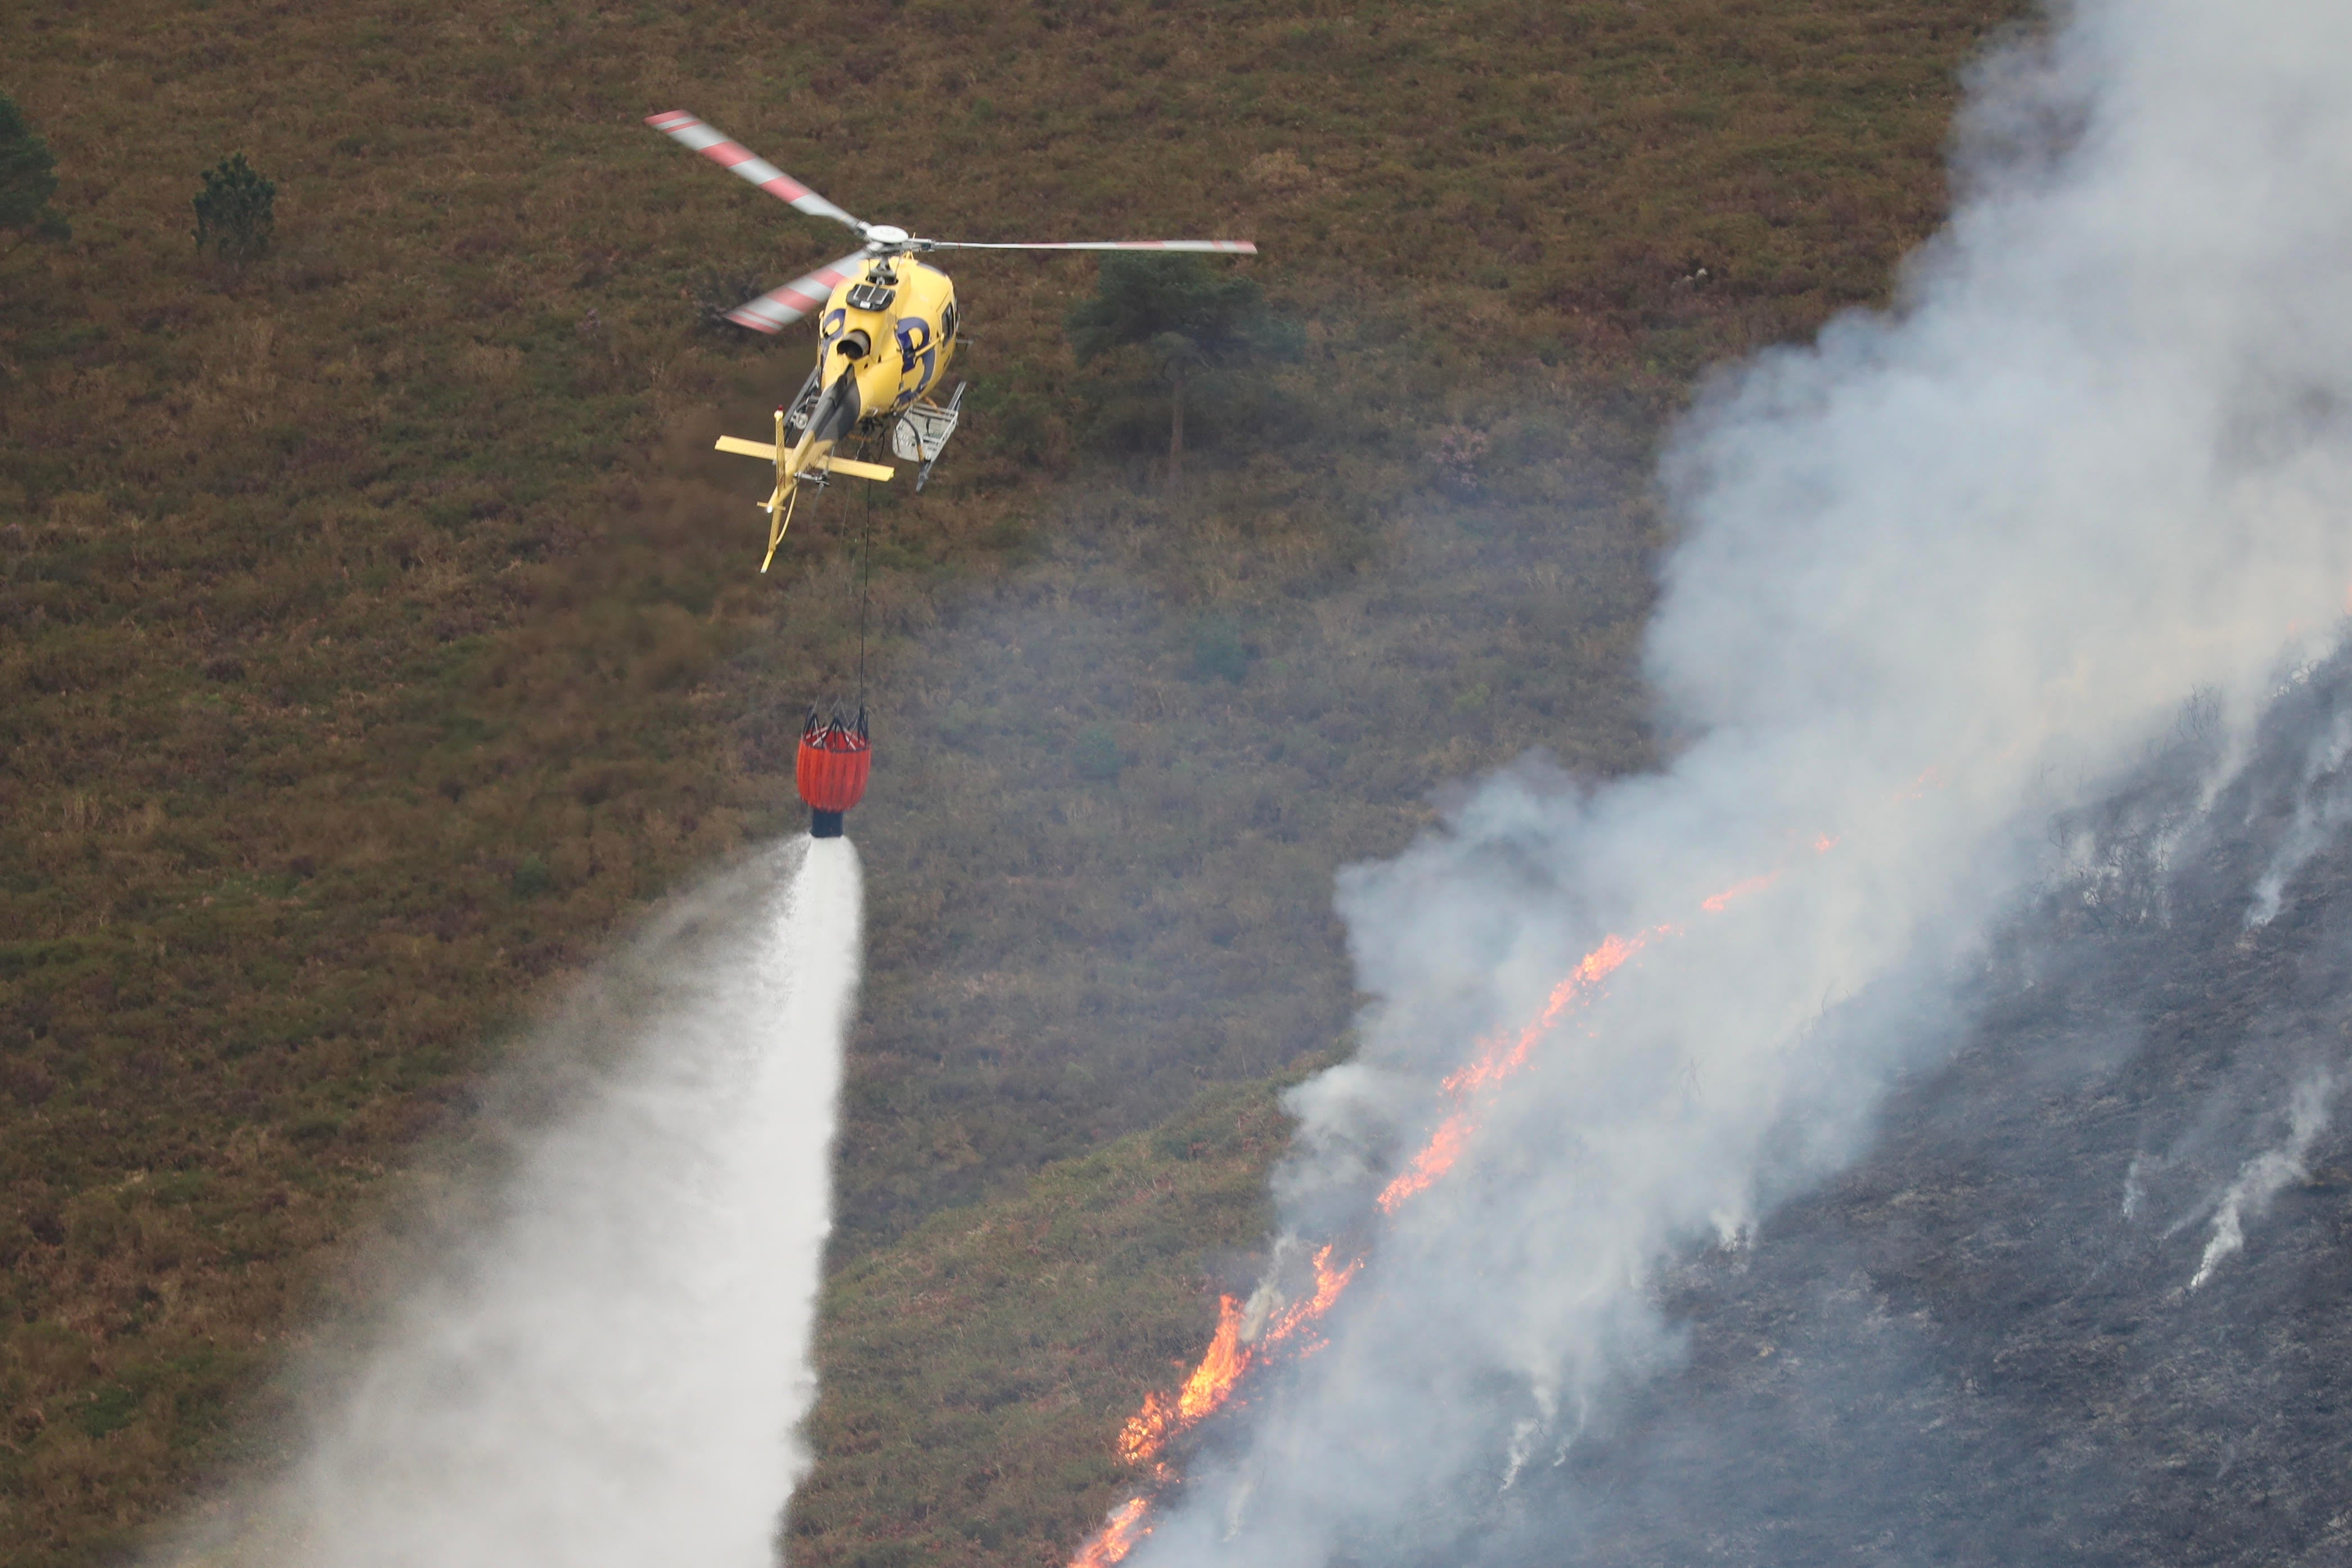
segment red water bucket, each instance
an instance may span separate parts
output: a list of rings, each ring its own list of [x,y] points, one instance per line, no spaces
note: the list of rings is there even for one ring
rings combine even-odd
[[[812,709],[797,750],[795,774],[798,794],[812,811],[812,836],[821,837],[841,837],[843,816],[861,801],[870,777],[872,752],[865,712],[861,708],[854,723],[845,722],[838,713],[822,723]]]

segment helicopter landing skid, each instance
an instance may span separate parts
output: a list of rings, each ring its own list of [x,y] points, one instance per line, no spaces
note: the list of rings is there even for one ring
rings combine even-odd
[[[806,428],[821,395],[821,388],[817,373],[812,370],[786,415],[784,426],[786,437],[795,443]]]

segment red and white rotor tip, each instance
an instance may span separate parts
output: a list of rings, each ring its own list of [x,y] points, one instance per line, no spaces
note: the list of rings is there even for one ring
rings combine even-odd
[[[648,116],[646,122],[805,214],[831,218],[863,235],[867,226],[690,113],[676,110]]]
[[[728,312],[727,319],[747,328],[773,334],[822,307],[835,288],[855,274],[856,266],[865,252],[852,254],[757,298]]]

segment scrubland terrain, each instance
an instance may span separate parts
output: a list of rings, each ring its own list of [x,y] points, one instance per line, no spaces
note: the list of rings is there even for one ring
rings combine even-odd
[[[872,885],[870,963],[839,1165],[843,1210],[814,1478],[792,1527],[809,1561],[891,1564],[952,1538],[971,1561],[1048,1562],[1122,1484],[1108,1444],[1125,1411],[1205,1336],[1217,1257],[1258,1240],[1257,1177],[1281,1141],[1264,1080],[1344,1043],[1353,998],[1328,893],[1337,865],[1393,851],[1431,817],[1431,791],[1534,749],[1594,776],[1649,761],[1635,655],[1664,523],[1647,483],[1657,437],[1707,366],[1890,297],[1899,257],[1937,222],[1955,69],[2014,6],[1868,0],[1486,1],[1435,6],[1069,2],[760,13],[703,4],[582,12],[503,2],[465,11],[230,0],[170,12],[121,1],[0,18],[0,82],[53,144],[74,239],[0,253],[0,1245],[10,1300],[0,1320],[0,1537],[9,1562],[96,1563],[277,1440],[268,1376],[333,1301],[373,1195],[425,1145],[462,1142],[484,1078],[650,899],[795,823],[789,752],[803,706],[853,688],[855,535],[871,504],[877,783],[854,824]],[[1232,370],[1196,388],[1184,481],[1159,471],[1166,398],[1139,363],[1074,366],[1059,324],[1094,277],[1083,260],[974,258],[956,272],[976,342],[967,425],[928,491],[833,497],[756,575],[758,466],[709,456],[713,433],[759,431],[805,350],[705,333],[697,299],[776,282],[847,247],[638,123],[689,107],[864,217],[973,239],[1210,234],[1258,239],[1253,274],[1304,332],[1299,360]],[[239,150],[278,184],[273,250],[240,267],[198,254],[188,231],[200,170]],[[943,1360],[949,1325],[985,1337]]]

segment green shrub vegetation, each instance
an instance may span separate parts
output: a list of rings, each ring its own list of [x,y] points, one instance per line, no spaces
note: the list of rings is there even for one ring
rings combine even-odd
[[[1887,296],[1895,259],[1937,221],[1953,68],[2015,5],[1930,0],[1477,0],[1435,5],[1133,0],[873,7],[852,33],[703,1],[601,11],[492,0],[459,15],[222,0],[197,8],[104,0],[0,12],[10,89],[46,138],[71,241],[0,250],[0,1556],[53,1564],[103,1561],[259,1441],[258,1375],[286,1354],[382,1183],[424,1140],[463,1141],[481,1076],[652,897],[794,822],[790,752],[806,702],[853,689],[857,607],[850,547],[871,505],[877,774],[853,827],[869,868],[870,970],[845,1103],[837,1268],[821,1434],[982,1405],[950,1383],[885,1400],[847,1331],[940,1267],[965,1221],[1021,1210],[1082,1255],[1090,1189],[1157,1193],[1114,1140],[1342,1041],[1354,1001],[1328,894],[1336,865],[1392,851],[1431,820],[1430,792],[1536,747],[1592,776],[1648,760],[1633,658],[1664,530],[1644,484],[1656,430],[1704,367]],[[712,458],[712,436],[760,432],[807,351],[704,330],[712,289],[790,277],[840,242],[638,123],[690,107],[865,217],[982,240],[1225,234],[1266,253],[1227,268],[1298,329],[1297,359],[1187,375],[1184,482],[1164,483],[1165,383],[1117,353],[1077,366],[1062,325],[1099,277],[1087,260],[975,255],[955,269],[973,331],[967,425],[928,489],[830,495],[758,576],[757,466]],[[1162,1223],[1139,1196],[1124,1256],[1174,1328],[1125,1339],[1076,1274],[1000,1276],[1055,1325],[1023,1361],[1069,1397],[1066,1450],[965,1501],[942,1480],[920,1523],[1034,1560],[1117,1489],[1103,1457],[1124,1405],[1202,1331],[1202,1248],[1251,1241],[1242,1155]],[[268,252],[226,268],[188,241],[188,149],[241,145],[276,184]],[[810,1483],[811,1550],[852,1560],[882,1516],[843,1502],[843,1447]],[[941,1426],[939,1479],[984,1463],[1037,1407],[1015,1396]]]
[[[275,183],[261,176],[240,152],[204,174],[203,188],[192,202],[197,222],[193,235],[200,249],[208,247],[224,258],[241,261],[255,258],[267,250],[274,231]]]
[[[1267,1217],[1265,1177],[1286,1129],[1265,1085],[1213,1090],[1156,1133],[1129,1135],[1087,1155],[1047,1166],[1017,1194],[939,1215],[887,1249],[860,1256],[837,1272],[828,1294],[818,1353],[826,1376],[805,1436],[824,1459],[794,1500],[784,1546],[789,1561],[811,1568],[847,1568],[875,1561],[1057,1565],[1096,1526],[1118,1490],[1139,1479],[1114,1456],[1110,1437],[1150,1392],[1179,1382],[1214,1327],[1216,1289],[1240,1288],[1252,1259],[1238,1247],[1262,1240]]]
[[[1122,348],[1140,349],[1171,385],[1169,472],[1171,481],[1181,476],[1186,380],[1195,373],[1270,356],[1295,357],[1297,347],[1292,323],[1266,310],[1263,289],[1249,276],[1218,275],[1196,255],[1110,254],[1103,258],[1096,291],[1067,312],[1064,325],[1080,366]]]
[[[16,231],[19,239],[26,231],[58,239],[70,238],[70,226],[47,204],[58,184],[54,155],[42,137],[28,123],[13,100],[0,91],[0,231]]]

